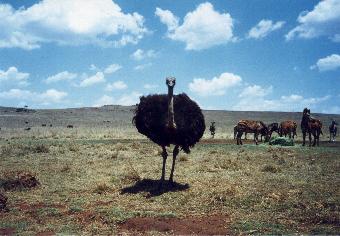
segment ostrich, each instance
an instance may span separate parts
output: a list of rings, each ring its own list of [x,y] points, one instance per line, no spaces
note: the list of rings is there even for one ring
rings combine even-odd
[[[172,95],[176,81],[175,77],[168,77],[166,80],[166,84],[168,88],[168,94],[159,94],[144,96],[140,97],[140,102],[136,108],[133,120],[138,132],[146,136],[154,142],[162,147],[162,155],[163,159],[162,174],[160,181],[159,187],[161,187],[165,179],[165,170],[167,155],[166,146],[175,145],[173,151],[173,161],[169,181],[172,185],[176,158],[181,148],[185,153],[190,154],[190,147],[193,147],[200,139],[202,137],[205,130],[205,123],[203,114],[199,106],[184,93],[176,95]]]

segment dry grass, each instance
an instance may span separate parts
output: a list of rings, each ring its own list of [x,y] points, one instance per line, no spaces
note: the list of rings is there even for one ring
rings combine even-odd
[[[129,218],[137,216],[170,216],[183,217],[187,216],[220,213],[230,216],[229,227],[232,233],[299,234],[324,233],[335,234],[340,232],[339,193],[340,147],[326,148],[276,147],[247,145],[241,146],[221,144],[198,144],[190,155],[180,154],[175,171],[175,180],[182,185],[188,182],[189,188],[177,191],[166,191],[162,194],[150,195],[160,177],[162,159],[159,155],[159,147],[149,142],[120,140],[120,142],[91,140],[49,140],[19,140],[1,143],[0,174],[9,171],[30,171],[38,176],[41,186],[30,190],[6,191],[8,199],[7,205],[10,211],[1,213],[0,228],[14,228],[19,234],[24,232],[30,234],[46,231],[70,234],[118,234],[117,224]],[[171,154],[167,164],[167,178],[171,167]],[[122,194],[122,189],[131,187],[134,191]],[[146,184],[143,188],[138,188],[138,184]]]

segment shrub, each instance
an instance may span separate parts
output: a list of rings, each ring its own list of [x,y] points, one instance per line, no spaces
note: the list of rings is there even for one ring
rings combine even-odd
[[[95,187],[93,192],[99,194],[100,194],[110,191],[110,187],[105,183],[98,183]]]
[[[48,146],[45,144],[39,144],[34,147],[34,152],[39,153],[49,153],[50,149],[49,151],[49,146]]]
[[[278,166],[270,165],[266,165],[262,168],[262,172],[264,172],[277,173],[281,171],[280,168],[276,167]]]
[[[41,185],[40,184],[35,174],[29,172],[25,172],[21,171],[19,172],[9,172],[5,173],[3,179],[0,179],[0,187],[4,188],[6,190],[13,190],[17,189],[19,190],[24,189],[33,188],[39,185]]]

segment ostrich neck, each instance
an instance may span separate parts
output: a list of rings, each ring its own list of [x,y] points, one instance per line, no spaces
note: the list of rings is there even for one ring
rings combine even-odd
[[[174,102],[173,93],[173,87],[168,86],[168,127],[172,128],[176,128],[175,122],[174,119],[174,107],[173,102],[174,104],[173,100]]]

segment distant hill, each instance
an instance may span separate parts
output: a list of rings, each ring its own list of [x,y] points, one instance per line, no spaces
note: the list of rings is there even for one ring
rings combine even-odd
[[[76,128],[110,128],[117,127],[135,132],[132,122],[135,106],[106,105],[101,107],[88,107],[78,108],[56,109],[40,109],[24,111],[20,111],[16,108],[10,107],[0,107],[0,127],[8,129],[14,128],[18,129],[28,127],[41,127],[42,124],[51,125],[55,128],[64,128],[68,125],[72,125]],[[216,122],[217,136],[220,134],[231,136],[234,125],[241,119],[246,119],[261,120],[266,123],[279,122],[289,119],[294,120],[299,124],[301,119],[301,112],[270,112],[248,111],[234,111],[212,110],[204,110],[203,112],[205,117],[207,128],[213,120]],[[340,115],[314,113],[313,116],[319,119],[323,122],[323,133],[328,134],[328,126],[333,118],[340,122]],[[298,128],[298,135],[300,132],[300,128]]]

